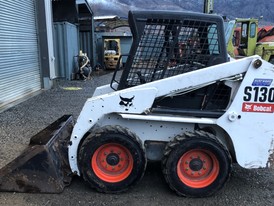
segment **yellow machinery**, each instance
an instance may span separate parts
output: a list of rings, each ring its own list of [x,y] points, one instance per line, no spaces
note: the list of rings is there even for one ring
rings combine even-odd
[[[120,39],[116,38],[112,38],[110,39],[104,39],[104,65],[106,69],[115,69],[118,62],[119,58],[121,54],[121,52]]]
[[[258,28],[258,19],[252,18],[235,18],[233,27],[230,32],[230,36],[227,47],[228,52],[232,57],[237,58],[241,58],[246,56],[257,55],[261,56],[265,60],[273,64],[274,64],[274,48],[273,44],[274,40],[274,30],[273,26],[267,26],[270,27],[268,30],[264,28]]]

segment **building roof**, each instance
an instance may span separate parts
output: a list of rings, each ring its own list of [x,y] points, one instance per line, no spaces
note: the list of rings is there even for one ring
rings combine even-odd
[[[114,29],[120,27],[129,26],[127,18],[122,18],[116,15],[111,15],[113,16],[96,16],[95,15],[94,20],[97,24],[97,27],[103,27],[107,29]]]

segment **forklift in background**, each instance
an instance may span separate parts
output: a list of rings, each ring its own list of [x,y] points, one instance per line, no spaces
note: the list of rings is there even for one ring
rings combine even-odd
[[[105,69],[115,69],[117,64],[118,64],[118,61],[121,54],[121,48],[120,39],[116,38],[109,38],[111,39],[106,38],[105,40],[104,38],[104,45],[103,49],[104,55],[104,65]]]
[[[227,50],[230,56],[237,59],[249,56],[255,55],[259,55],[263,59],[273,64],[274,64],[274,26],[271,26],[260,28],[258,26],[259,19],[253,18],[235,18],[237,19],[225,22],[225,30],[226,36]],[[203,12],[207,14],[213,14],[213,8],[214,0],[204,0],[204,8]]]
[[[258,28],[258,19],[254,18],[236,18],[235,21],[234,27],[230,36],[227,49],[229,54],[236,59],[248,56],[257,55],[261,56],[265,60],[273,64],[274,64],[274,26]]]

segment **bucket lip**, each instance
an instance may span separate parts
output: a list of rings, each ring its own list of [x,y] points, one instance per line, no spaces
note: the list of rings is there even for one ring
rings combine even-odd
[[[63,128],[67,126],[69,126],[69,124],[72,124],[72,128],[74,124],[72,115],[64,115],[58,119],[54,122],[39,132],[30,138],[30,142],[29,145],[48,145],[53,143],[59,136],[58,134],[64,130]]]
[[[73,127],[73,119],[71,115],[65,115],[60,118],[31,138],[29,146],[17,157],[12,161],[2,168],[0,170],[0,191],[33,193],[61,193],[67,185],[68,186],[71,182],[73,177],[68,160],[68,144]]]

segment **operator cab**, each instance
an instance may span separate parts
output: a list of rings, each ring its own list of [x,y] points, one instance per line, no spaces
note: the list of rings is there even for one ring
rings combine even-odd
[[[179,12],[170,12],[164,11],[160,12],[132,11],[129,14],[129,23],[133,36],[133,43],[126,63],[125,68],[119,81],[115,79],[117,74],[115,71],[111,86],[114,82],[118,83],[118,90],[123,89],[185,73],[201,69],[228,61],[223,24],[223,20],[220,16],[197,13],[192,14]],[[209,86],[203,85],[199,88],[192,88],[192,91],[182,94],[176,94],[156,99],[153,107],[158,110],[163,109],[196,110],[221,110],[225,109],[228,103],[230,95],[230,88],[220,82]]]

